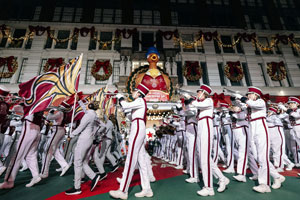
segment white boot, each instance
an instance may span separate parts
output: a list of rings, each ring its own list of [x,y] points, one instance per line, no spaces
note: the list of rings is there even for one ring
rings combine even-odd
[[[183,166],[181,165],[179,165],[174,168],[176,169],[183,169]]]
[[[215,194],[213,188],[203,187],[203,189],[199,191],[197,191],[197,194],[201,196],[214,196]]]
[[[253,175],[253,176],[248,178],[251,180],[255,180],[253,181],[258,180],[258,175]]]
[[[226,177],[222,178],[219,182],[219,186],[217,190],[218,192],[222,192],[225,191],[227,185],[229,184],[230,180]]]
[[[223,170],[224,173],[235,173],[234,169],[226,168],[228,169]]]
[[[199,179],[190,177],[190,178],[184,180],[188,183],[195,183],[199,182]]]
[[[240,182],[246,182],[246,177],[243,175],[236,175],[238,176],[233,176],[234,179]]]
[[[278,173],[283,172],[285,171],[281,168],[277,168],[276,170]]]
[[[113,198],[126,200],[128,197],[128,193],[123,192],[120,190],[113,190],[109,191],[110,196],[114,197]]]
[[[271,192],[271,190],[269,186],[264,184],[259,184],[261,185],[255,186],[254,185],[253,190],[260,193],[266,193]]]
[[[272,188],[275,189],[279,189],[280,188],[282,183],[285,181],[285,177],[281,175],[280,174],[279,178],[274,179],[274,183],[272,184]]]
[[[117,177],[116,179],[119,184],[121,183],[121,178]]]
[[[143,190],[140,192],[139,193],[135,193],[135,197],[140,197],[138,198],[143,197],[153,197],[153,191],[150,189],[146,190]]]
[[[61,173],[60,176],[62,176],[67,172],[70,167],[70,165],[68,165],[63,168]]]
[[[31,183],[29,183],[24,186],[28,187],[31,187],[36,184],[42,180],[41,177],[37,176],[37,177],[32,178],[30,182]]]
[[[286,171],[291,171],[295,166],[295,164],[293,163],[291,163],[287,166]]]

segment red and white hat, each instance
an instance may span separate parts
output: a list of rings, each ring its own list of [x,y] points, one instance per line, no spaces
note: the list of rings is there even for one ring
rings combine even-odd
[[[139,84],[136,89],[140,92],[145,96],[148,94],[149,90],[145,85],[141,84]]]
[[[273,107],[271,107],[268,109],[270,113],[270,111],[271,111],[275,113],[277,112],[277,109]]]
[[[229,104],[225,102],[221,102],[223,103],[220,103],[220,106],[223,108],[229,108]]]
[[[261,89],[257,88],[258,87],[250,86],[252,87],[248,87],[248,91],[247,94],[249,94],[253,93],[261,97],[263,95]]]
[[[295,103],[300,104],[300,99],[296,97],[289,97],[287,104],[288,103]]]
[[[1,85],[0,86],[0,96],[7,96],[9,93],[10,92],[5,86]]]
[[[208,94],[211,94],[212,90],[211,87],[207,86],[209,85],[202,84],[204,85],[201,85],[199,90],[197,90],[197,92],[202,91],[203,91]]]

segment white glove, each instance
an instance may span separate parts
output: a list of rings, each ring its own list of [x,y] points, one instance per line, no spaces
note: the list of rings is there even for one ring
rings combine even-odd
[[[284,111],[287,111],[287,109],[284,105],[280,104],[279,103],[278,108]]]
[[[182,104],[181,103],[177,103],[176,106],[178,108],[182,108]]]
[[[190,97],[192,96],[187,93],[183,93],[183,96],[187,98],[188,99],[192,98]]]
[[[237,94],[232,95],[234,96],[238,99],[241,99],[243,96],[242,95],[237,93]]]
[[[123,95],[119,93],[116,95],[117,100],[118,99],[119,99],[123,97],[124,99],[124,95]]]

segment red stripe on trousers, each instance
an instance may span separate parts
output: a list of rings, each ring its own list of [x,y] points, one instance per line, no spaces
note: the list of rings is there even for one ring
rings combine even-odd
[[[195,168],[194,164],[195,166],[195,151],[196,145],[197,131],[194,123],[193,125],[195,133],[194,144],[193,151],[193,155],[192,159],[193,159],[192,163],[193,171],[192,169],[193,179],[195,176],[194,171],[195,171],[194,167]]]
[[[179,160],[179,167],[181,164],[181,160],[183,152],[184,139],[183,135],[183,131],[181,131],[182,136],[182,140],[181,149]]]
[[[211,157],[210,152],[210,128],[208,120],[208,118],[206,118],[208,130],[208,159],[207,157],[208,164],[208,187],[213,187],[211,186],[210,173],[210,155]]]
[[[233,135],[231,127],[231,125],[228,126],[230,126],[231,134],[231,149],[230,160],[228,168],[230,166],[232,161],[233,155],[232,156],[233,152]],[[227,132],[227,134],[228,134],[228,133]]]
[[[218,127],[216,128],[217,132],[217,148],[215,154],[216,154],[215,157],[214,162],[216,162],[218,157],[218,152],[219,140],[219,136]]]
[[[125,192],[126,184],[127,186],[128,177],[130,172],[132,161],[132,156],[133,158],[135,144],[139,131],[139,120],[141,119],[137,119],[137,131],[133,142],[132,149],[130,156],[129,169],[128,167],[127,174],[124,186],[122,190],[124,192]]]
[[[48,154],[51,147],[52,148],[51,146],[54,139],[58,130],[57,126],[56,129],[56,130],[50,142],[49,146],[47,150],[46,156],[44,160],[44,163],[42,167],[42,172],[41,173],[43,174],[45,170],[45,166],[47,161]],[[53,151],[53,155],[55,152],[56,151]]]
[[[299,163],[298,150],[298,145],[296,141],[295,140],[296,148],[296,153],[297,163]]]
[[[25,128],[24,133],[22,138],[18,149],[13,162],[12,167],[11,167],[7,177],[5,180],[5,181],[9,181],[8,180],[11,174],[16,161],[18,155],[24,139],[26,133],[26,129],[27,125],[26,122],[27,122],[25,119]]]
[[[280,128],[278,125],[278,131],[280,135],[281,139],[280,152],[280,156],[279,167],[281,167],[282,161],[282,153],[283,139],[282,134],[280,130]]]
[[[266,137],[266,142],[267,142],[266,146],[267,144],[266,149],[266,154],[267,170],[267,185],[270,185],[270,173],[269,162],[269,158],[268,145],[269,147],[268,140],[268,133],[265,123],[265,118],[262,119],[262,120],[265,131]]]
[[[248,144],[248,136],[247,131],[245,126],[243,127],[245,132],[246,138],[245,152],[243,165],[242,172],[243,174],[241,175],[246,175],[245,165],[246,163],[247,158]]]

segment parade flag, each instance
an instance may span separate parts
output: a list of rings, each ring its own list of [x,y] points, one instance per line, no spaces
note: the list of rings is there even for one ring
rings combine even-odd
[[[67,64],[62,65],[55,71],[50,71],[35,77],[32,79],[19,85],[19,96],[24,98],[24,105],[25,103],[24,112],[24,116],[32,114],[36,112],[43,111],[56,100],[62,97],[70,96],[76,92],[78,88],[81,68],[82,62],[82,53],[81,55],[73,59]]]

